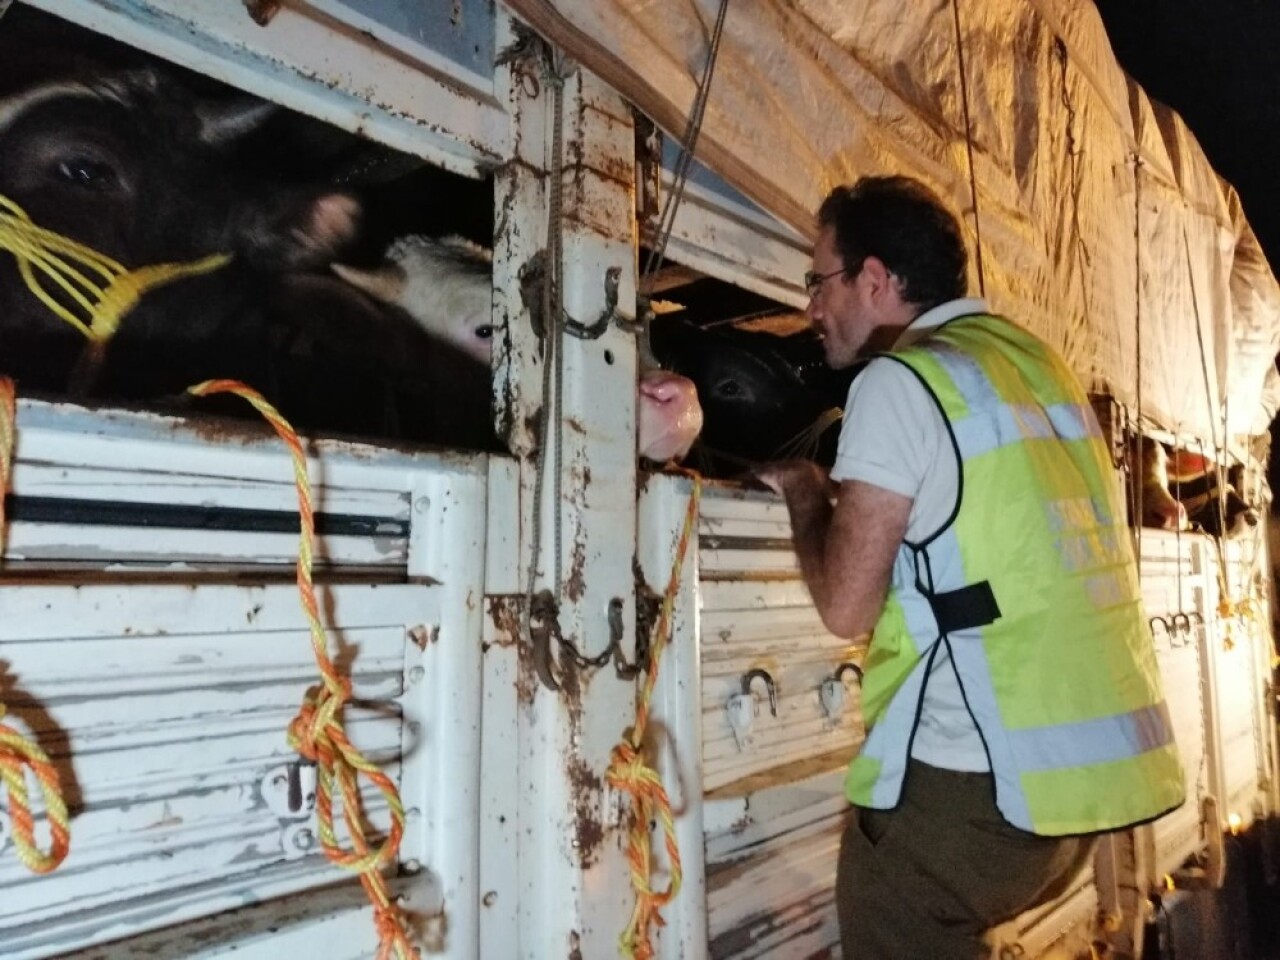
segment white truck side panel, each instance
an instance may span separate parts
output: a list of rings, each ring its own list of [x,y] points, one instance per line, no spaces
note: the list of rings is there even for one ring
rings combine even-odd
[[[347,905],[324,925],[350,931],[343,950],[373,953],[371,914],[342,899],[359,884],[326,861],[317,848],[313,806],[291,809],[281,801],[295,758],[285,741],[285,728],[318,675],[291,570],[297,549],[297,506],[288,456],[280,443],[256,430],[22,402],[19,413],[10,546],[0,587],[0,656],[10,717],[44,746],[60,769],[72,811],[72,852],[59,871],[33,878],[0,843],[1,928],[8,957],[57,957],[110,941],[117,955],[189,956],[192,936],[206,956],[231,947],[263,916],[274,917],[273,949],[287,952],[317,936],[305,890]],[[478,949],[480,633],[485,553],[487,458],[381,452],[349,443],[310,444],[318,515],[360,531],[340,539],[375,548],[349,552],[321,537],[318,596],[336,660],[353,678],[357,700],[346,710],[351,739],[399,783],[407,815],[399,865],[403,903],[425,920],[426,940],[445,956],[474,957]],[[222,533],[254,542],[258,549],[222,564],[206,547],[208,531],[180,521],[212,515],[244,527]],[[388,814],[382,796],[366,788],[371,823],[384,829]],[[37,527],[56,558],[22,555]],[[32,501],[44,503],[53,519],[22,519]],[[253,534],[253,525],[282,526],[294,531]],[[232,921],[215,915],[251,907]],[[58,522],[63,511],[88,522]],[[151,522],[168,524],[157,538]]]

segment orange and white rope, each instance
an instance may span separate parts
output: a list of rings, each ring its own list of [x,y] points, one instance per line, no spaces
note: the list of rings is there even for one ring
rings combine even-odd
[[[701,490],[701,477],[691,471],[692,489],[669,580],[665,592],[644,681],[637,695],[635,724],[613,750],[606,781],[613,787],[631,797],[628,852],[631,882],[636,895],[636,902],[629,923],[619,938],[620,953],[636,960],[649,960],[654,956],[649,927],[664,925],[660,910],[678,894],[682,881],[682,866],[669,799],[659,775],[648,762],[643,745],[661,656],[669,640],[674,602],[679,590],[684,562],[696,523]],[[650,825],[656,819],[662,827],[669,871],[669,881],[665,890],[653,890]]]
[[[343,726],[343,707],[353,694],[350,679],[339,674],[328,654],[327,634],[321,621],[312,579],[315,533],[313,502],[301,440],[283,416],[255,390],[235,380],[209,380],[187,389],[197,397],[227,392],[241,397],[260,412],[288,448],[292,458],[301,522],[297,581],[303,610],[309,624],[314,655],[323,682],[307,691],[301,710],[289,726],[288,743],[305,759],[318,765],[317,815],[322,848],[331,862],[357,873],[374,907],[379,943],[378,960],[394,956],[403,960],[419,957],[412,943],[406,918],[390,894],[380,869],[396,860],[404,829],[404,809],[395,784],[351,744]],[[358,779],[361,774],[378,787],[386,800],[391,814],[390,832],[380,847],[371,846],[366,836]],[[343,819],[350,834],[352,850],[343,849],[334,833],[333,795],[335,784],[341,795]]]
[[[7,724],[0,723],[0,775],[8,794],[8,808],[17,855],[23,864],[33,872],[43,874],[55,870],[68,854],[70,839],[69,818],[57,771],[47,755],[34,741]],[[13,453],[16,436],[16,403],[13,382],[5,377],[0,377],[0,558],[3,557],[6,529],[4,500],[9,488]],[[50,826],[51,840],[49,854],[44,854],[37,847],[34,836],[34,819],[30,809],[25,768],[30,769],[41,789]],[[5,715],[7,708],[0,702],[0,721]]]

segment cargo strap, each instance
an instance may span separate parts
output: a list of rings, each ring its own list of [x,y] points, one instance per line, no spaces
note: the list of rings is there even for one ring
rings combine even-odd
[[[331,862],[358,874],[374,908],[379,942],[378,959],[418,960],[418,953],[411,943],[408,922],[392,897],[380,870],[396,861],[404,829],[405,812],[395,783],[360,753],[349,741],[343,725],[343,708],[352,695],[351,679],[340,675],[327,653],[327,634],[319,616],[312,576],[315,535],[313,501],[301,439],[279,412],[257,392],[235,380],[209,380],[189,388],[188,392],[199,397],[226,392],[239,396],[260,412],[288,448],[292,459],[301,523],[297,579],[302,608],[309,625],[314,656],[323,682],[307,691],[301,710],[289,726],[288,742],[304,759],[318,765],[317,815],[322,849]],[[371,847],[365,835],[365,820],[358,779],[361,773],[381,791],[391,813],[390,833],[380,847]],[[339,846],[333,823],[333,796],[335,784],[341,794],[343,818],[351,838],[352,851]]]
[[[697,520],[702,478],[691,471],[682,471],[692,478],[692,489],[671,572],[664,594],[644,681],[637,692],[636,722],[614,748],[605,781],[631,797],[628,858],[632,885],[636,895],[636,902],[630,920],[618,941],[623,955],[638,960],[648,960],[655,955],[649,936],[650,925],[665,923],[658,911],[678,894],[682,881],[682,868],[670,803],[660,777],[645,757],[644,740],[661,656],[670,638],[673,607],[680,588],[683,565]],[[662,824],[670,879],[666,891],[655,891],[652,886],[652,874],[650,824],[656,819]]]
[[[942,592],[930,592],[921,588],[929,603],[941,634],[947,635],[960,631],[989,625],[1001,617],[1001,612],[988,579],[953,590]]]
[[[7,789],[9,800],[8,808],[18,857],[31,872],[42,874],[49,873],[58,867],[68,854],[70,837],[68,811],[62,794],[59,774],[46,753],[34,742],[7,724],[0,723],[0,778]],[[5,377],[0,377],[0,564],[3,560],[5,537],[4,499],[8,489],[15,440],[16,406],[13,382]],[[45,856],[36,846],[33,833],[34,825],[29,803],[24,767],[30,767],[42,791],[51,834],[50,852]],[[7,711],[0,701],[0,720]]]

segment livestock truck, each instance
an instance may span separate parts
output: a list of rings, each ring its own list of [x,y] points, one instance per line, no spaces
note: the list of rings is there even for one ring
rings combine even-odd
[[[603,0],[244,0],[31,0],[0,4],[0,36],[36,18],[72,54],[110,48],[175,66],[216,94],[232,88],[277,105],[294,136],[258,163],[298,171],[320,156],[333,183],[376,185],[393,222],[436,234],[468,222],[492,250],[491,448],[478,451],[390,441],[376,431],[299,439],[303,495],[286,433],[249,419],[16,391],[0,577],[0,723],[40,752],[0,796],[0,950],[5,958],[370,958],[402,931],[421,956],[607,958],[626,948],[664,958],[822,957],[839,954],[833,899],[836,852],[846,813],[841,771],[863,739],[857,679],[862,648],[825,633],[798,573],[784,504],[747,484],[637,464],[635,382],[645,331],[682,309],[703,324],[800,328],[814,211],[826,189],[865,173],[904,172],[924,179],[963,214],[976,283],[993,305],[1058,345],[1092,393],[1116,451],[1116,483],[1134,479],[1138,434],[1242,474],[1242,494],[1265,512],[1265,435],[1274,410],[1280,294],[1231,188],[1215,175],[1184,124],[1119,72],[1092,4],[1079,0],[917,5]],[[992,957],[1141,956],[1156,904],[1223,884],[1229,836],[1262,828],[1277,805],[1269,560],[1257,529],[1232,537],[1134,527],[1144,599],[1187,776],[1187,803],[1162,819],[1103,838],[1095,859],[1057,900],[992,932]],[[361,825],[344,822],[343,770],[364,762]],[[34,769],[53,770],[66,815],[55,816]],[[0,140],[28,102],[10,90],[0,109]],[[299,540],[302,505],[313,509],[314,549]],[[341,403],[346,386],[340,365],[325,392]],[[101,171],[88,162],[70,172],[92,182]]]

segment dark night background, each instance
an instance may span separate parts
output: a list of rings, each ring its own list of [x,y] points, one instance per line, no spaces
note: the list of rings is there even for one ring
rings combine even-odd
[[[1280,273],[1280,191],[1276,190],[1276,155],[1280,148],[1280,0],[1096,0],[1119,64],[1154,98],[1177,110],[1194,133],[1215,169],[1238,189],[1249,220],[1265,250],[1274,272]]]
[[[1195,135],[1215,170],[1238,189],[1245,211],[1275,273],[1280,274],[1280,174],[1276,173],[1280,141],[1280,0],[1095,0],[1121,67],[1153,97],[1177,111]],[[1280,490],[1280,434],[1273,422],[1269,479],[1273,491]]]

